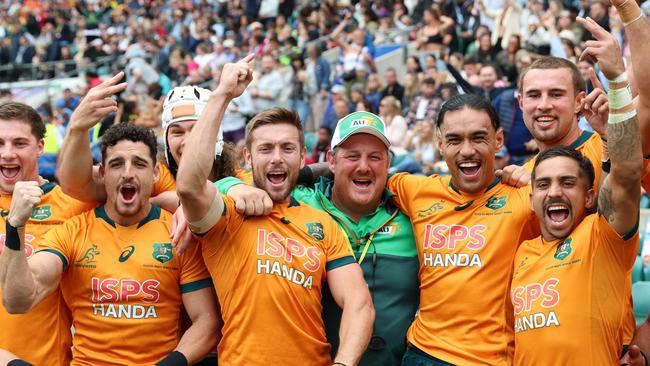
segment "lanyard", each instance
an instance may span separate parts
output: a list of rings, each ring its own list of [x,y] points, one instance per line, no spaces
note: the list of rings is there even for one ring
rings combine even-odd
[[[363,261],[365,257],[373,239],[376,233],[376,231],[371,234],[371,235],[368,239],[365,244],[365,248],[364,248],[360,257],[358,261],[358,264],[361,264]]]

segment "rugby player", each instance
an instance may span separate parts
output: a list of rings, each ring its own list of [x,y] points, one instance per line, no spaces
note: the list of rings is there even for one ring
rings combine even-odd
[[[392,198],[399,208],[411,218],[420,261],[420,307],[418,315],[407,333],[407,339],[411,346],[404,357],[403,365],[447,365],[451,364],[474,365],[508,365],[512,363],[512,325],[506,319],[507,309],[508,284],[511,274],[510,267],[520,238],[526,239],[534,236],[529,224],[535,219],[528,205],[529,187],[515,188],[501,183],[494,171],[495,154],[503,146],[503,135],[496,112],[489,102],[478,96],[466,94],[453,97],[443,105],[437,119],[437,143],[450,170],[451,177],[432,176],[427,177],[398,174],[389,178],[387,186],[396,195]]]
[[[24,251],[27,258],[31,257],[35,251],[39,249],[39,238],[54,227],[60,225],[67,219],[93,207],[65,195],[59,186],[40,180],[38,174],[38,158],[43,153],[45,126],[39,114],[30,106],[15,102],[8,102],[0,105],[0,252],[4,251],[6,237],[5,226],[16,184],[23,181],[39,182],[40,188],[43,193],[39,204],[34,207],[25,227]],[[6,312],[5,308],[0,306],[0,323],[2,327],[0,334],[0,347],[35,364],[42,365],[68,365],[71,357],[70,315],[64,305],[60,290],[57,288],[28,314],[12,315]],[[6,262],[0,256],[0,280],[5,276]]]
[[[153,185],[159,174],[156,162],[156,140],[152,132],[128,123],[111,127],[102,138],[102,162],[99,173],[106,188],[106,203],[71,219],[51,230],[39,241],[40,249],[28,262],[24,253],[24,226],[44,192],[32,181],[16,183],[7,222],[6,245],[1,257],[6,269],[2,279],[3,303],[10,313],[29,312],[60,285],[65,302],[70,309],[75,329],[72,364],[133,365],[183,365],[192,364],[204,358],[217,341],[218,315],[212,284],[199,252],[195,247],[179,259],[169,242],[171,214],[150,203],[149,199]],[[181,303],[190,317],[193,325],[180,337],[179,332],[179,318]]]
[[[514,263],[511,290],[515,321],[515,365],[574,364],[604,365],[617,363],[624,343],[624,325],[628,319],[629,289],[627,285],[638,247],[638,218],[642,164],[642,152],[639,126],[625,69],[619,53],[602,49],[595,43],[587,44],[583,55],[595,58],[609,82],[609,116],[607,128],[608,150],[611,169],[596,193],[594,168],[588,158],[572,148],[556,147],[543,151],[536,159],[532,175],[531,204],[539,220],[542,233],[540,237],[523,242],[517,252]],[[601,41],[600,34],[592,32],[597,41]],[[603,46],[614,48],[615,44]]]
[[[408,217],[398,210],[390,201],[392,194],[386,187],[388,168],[390,164],[389,141],[385,134],[385,125],[379,117],[369,112],[354,112],[344,117],[337,123],[327,160],[334,179],[323,177],[312,187],[298,186],[291,193],[300,202],[328,213],[347,234],[350,246],[363,271],[364,278],[369,285],[376,314],[372,337],[369,345],[361,360],[360,365],[399,366],[406,349],[405,338],[406,332],[413,320],[419,304],[418,259],[412,228]],[[338,333],[341,317],[341,310],[331,297],[330,292],[325,290],[323,316],[328,340],[332,345],[332,352],[337,352],[339,341]],[[219,181],[217,185],[224,194],[242,181],[230,176]],[[240,191],[230,196],[236,201],[243,195],[251,193]],[[255,187],[239,185],[251,191],[262,191]]]
[[[238,63],[225,65],[219,85],[211,96],[187,142],[177,176],[177,189],[185,215],[193,231],[201,236],[203,255],[215,283],[224,321],[223,336],[218,348],[220,365],[258,365],[277,364],[300,365],[332,365],[321,315],[321,290],[326,279],[335,300],[343,309],[340,331],[341,343],[334,361],[334,365],[357,365],[371,335],[374,311],[367,285],[342,232],[327,214],[295,200],[290,194],[304,161],[305,149],[302,125],[295,112],[275,108],[261,112],[247,125],[244,155],[248,165],[252,168],[255,185],[268,193],[274,204],[269,216],[248,218],[236,212],[233,201],[218,194],[214,185],[207,181],[220,123],[229,101],[241,94],[252,78],[253,55],[249,55]]]

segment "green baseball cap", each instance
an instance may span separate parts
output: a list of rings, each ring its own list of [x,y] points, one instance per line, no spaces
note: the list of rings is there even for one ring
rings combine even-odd
[[[390,148],[390,142],[385,134],[385,125],[381,118],[374,114],[369,112],[362,111],[360,112],[354,112],[339,120],[336,126],[331,142],[331,149],[333,149],[341,144],[352,135],[359,133],[365,133],[373,135],[382,141],[387,148]]]

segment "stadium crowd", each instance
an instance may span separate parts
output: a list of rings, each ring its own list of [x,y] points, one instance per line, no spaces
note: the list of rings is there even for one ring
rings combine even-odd
[[[650,71],[643,63],[650,55],[644,6],[630,0],[301,1],[297,0],[173,1],[47,1],[0,2],[0,82],[8,87],[0,92],[0,291],[0,365],[130,364],[141,365],[290,365],[647,365],[650,340],[650,245],[642,246],[647,229],[638,212],[649,205],[650,173]],[[16,100],[11,89],[15,83],[77,77],[84,82],[37,106]],[[396,48],[404,51],[403,63],[387,63],[382,55]]]

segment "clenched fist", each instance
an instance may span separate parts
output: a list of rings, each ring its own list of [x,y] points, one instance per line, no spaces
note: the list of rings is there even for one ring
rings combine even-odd
[[[22,181],[15,184],[9,213],[7,220],[12,226],[17,227],[24,226],[31,216],[33,208],[41,202],[41,198],[44,193],[36,181]]]

